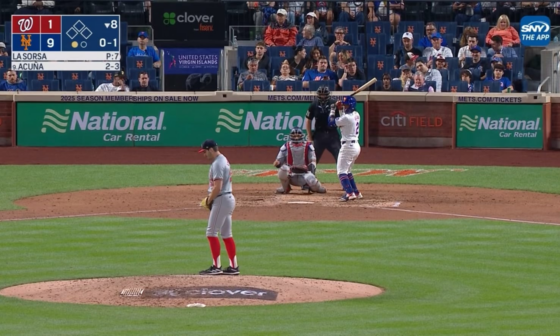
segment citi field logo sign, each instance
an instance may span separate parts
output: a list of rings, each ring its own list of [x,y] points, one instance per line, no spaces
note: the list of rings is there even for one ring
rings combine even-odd
[[[546,46],[550,43],[551,37],[550,18],[543,16],[524,16],[521,20],[520,27],[521,25],[520,31],[521,43],[526,46]]]
[[[41,132],[46,133],[48,127],[54,131],[60,133],[66,133],[66,129],[68,124],[69,116],[71,111],[68,109],[65,110],[64,115],[60,114],[56,111],[51,109],[46,109],[43,121]]]

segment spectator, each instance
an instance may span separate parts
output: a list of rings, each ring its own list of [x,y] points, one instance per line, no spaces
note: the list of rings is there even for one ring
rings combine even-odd
[[[303,71],[304,75],[306,71],[310,69],[317,69],[318,62],[320,57],[325,56],[322,51],[320,47],[316,47],[312,48],[310,53],[311,55],[308,59],[306,65],[305,64]]]
[[[151,57],[153,61],[153,68],[160,68],[161,64],[160,58],[157,52],[154,47],[148,45],[149,40],[147,32],[142,31],[138,35],[137,39],[138,45],[131,48],[126,56],[144,56]]]
[[[437,28],[434,22],[428,22],[425,27],[425,36],[422,37],[418,43],[418,46],[420,46],[424,48],[432,47],[431,36],[435,33],[437,32]],[[447,42],[443,37],[441,45],[443,46],[447,46]]]
[[[467,92],[472,93],[473,91],[473,77],[471,71],[467,69],[464,69],[460,71],[461,81],[467,82]]]
[[[314,12],[309,12],[306,16],[306,25],[312,25],[315,29],[315,35],[320,36],[323,42],[323,45],[327,45],[325,44],[328,43],[330,37],[328,31],[327,33],[326,27],[321,26],[321,25],[317,16]]]
[[[297,25],[305,19],[303,19],[304,7],[304,2],[302,1],[288,2],[290,1],[279,2],[280,7],[281,7],[287,10],[288,14],[288,16],[287,20],[295,25]]]
[[[380,20],[380,19],[376,14],[376,13],[379,8],[383,3],[382,1],[368,1],[367,4],[367,9],[368,9],[367,13],[368,21],[371,22],[376,22]]]
[[[238,86],[238,90],[242,90],[244,82],[247,80],[263,81],[268,82],[267,74],[258,70],[258,65],[259,61],[253,58],[248,60],[248,70],[241,73],[238,80],[237,84]]]
[[[400,80],[404,91],[406,91],[405,87],[406,88],[411,85],[411,81],[413,80],[413,73],[412,70],[414,69],[405,64],[400,67],[401,73],[400,77],[394,79]]]
[[[437,70],[443,70],[447,69],[447,62],[445,58],[440,53],[436,58],[435,64]]]
[[[348,2],[340,2],[341,10],[339,17],[339,22],[356,22],[360,25],[363,25],[365,21],[364,17],[363,8],[363,2],[356,2],[350,1]]]
[[[395,63],[394,68],[397,69],[402,65],[401,63],[404,57],[405,61],[407,56],[410,53],[417,56],[422,56],[422,52],[417,48],[413,47],[413,34],[409,32],[405,32],[402,37],[402,48],[398,50],[395,54]]]
[[[395,1],[388,1],[389,9],[389,20],[391,24],[392,30],[393,33],[397,31],[399,23],[400,23],[401,17],[404,11],[404,0],[397,0]]]
[[[111,83],[101,83],[95,91],[98,92],[114,92],[121,91],[130,92],[129,88],[125,83],[126,78],[125,73],[124,71],[119,71],[113,75],[113,82]]]
[[[442,40],[442,36],[438,33],[434,33],[431,38],[432,43],[432,47],[427,47],[429,48],[424,49],[423,56],[428,60],[428,65],[432,66],[437,55],[441,54],[445,58],[449,57],[453,57],[452,50],[447,47],[441,46]]]
[[[463,66],[464,66],[465,59],[468,57],[472,57],[471,51],[470,50],[474,47],[478,45],[478,35],[474,33],[472,33],[468,36],[467,45],[459,49],[458,56],[459,61],[462,67]],[[487,58],[486,53],[485,51],[481,49],[481,53],[480,57]]]
[[[248,70],[248,64],[247,64],[250,58],[256,59],[258,62],[258,69],[260,69],[265,70],[268,74],[270,71],[270,59],[268,55],[267,53],[266,55],[266,46],[264,42],[260,41],[256,43],[254,56],[250,57],[247,57],[244,61],[241,66],[243,70]]]
[[[455,2],[452,6],[453,11],[456,15],[455,20],[459,26],[465,26],[464,22],[480,22],[481,18],[482,10],[480,3],[476,2]]]
[[[419,73],[419,72],[423,75],[423,79],[426,81],[434,81],[436,84],[436,92],[441,92],[442,81],[442,77],[440,72],[436,69],[429,69],[424,61],[420,59],[416,59],[416,67],[417,71],[416,71],[415,75]]]
[[[81,3],[82,2],[78,1],[67,0],[67,1],[60,2],[57,4],[57,8],[60,8],[64,14],[68,15],[77,14],[82,14]]]
[[[507,15],[501,15],[498,20],[496,27],[490,29],[486,37],[486,42],[489,46],[491,44],[493,36],[502,36],[502,44],[508,47],[513,47],[520,44],[520,37],[517,31],[510,25],[510,21]]]
[[[295,46],[296,42],[297,28],[286,20],[287,13],[285,9],[279,9],[276,17],[276,21],[271,22],[269,26],[266,28],[264,41],[267,46]]]
[[[503,93],[514,90],[513,89],[512,84],[509,78],[503,76],[504,74],[504,68],[503,64],[497,63],[494,66],[493,76],[492,78],[488,78],[488,80],[492,81],[500,81],[500,86],[502,90]]]
[[[471,72],[474,79],[476,80],[481,79],[479,80],[484,80],[486,76],[486,71],[491,68],[486,59],[481,59],[481,49],[478,45],[471,48],[472,60],[468,63],[463,66],[463,69],[467,69]]]
[[[25,83],[19,78],[18,77],[16,71],[12,70],[8,70],[6,73],[6,80],[1,82],[0,85],[0,91],[27,91],[27,87]]]
[[[551,12],[550,7],[549,9],[550,3],[551,2],[521,2],[521,16],[530,15],[536,15],[549,16]]]
[[[388,73],[384,73],[386,74],[383,74],[382,81],[381,85],[376,86],[376,91],[395,91],[393,88],[391,84],[391,79],[389,74]]]
[[[253,14],[252,16],[255,26],[262,26],[263,24],[263,11],[264,7],[268,6],[268,2],[247,2],[247,6],[250,11],[254,13]]]
[[[492,9],[492,12],[490,16],[490,21],[493,22],[498,22],[499,16],[503,15],[507,15],[509,17],[515,18],[519,16],[519,14],[516,7],[516,2],[496,2],[495,4],[495,8]]]
[[[295,49],[294,56],[288,59],[288,60],[290,67],[294,69],[294,70],[298,70],[300,75],[302,75],[304,70],[305,65],[307,61],[306,55],[307,57],[306,49],[300,46],[301,47],[295,47]]]
[[[502,37],[498,35],[496,35],[491,38],[491,48],[488,50],[487,57],[492,57],[494,56],[502,58],[505,57],[509,58],[510,57],[517,57],[517,55],[514,49],[509,47],[505,47],[502,45],[503,41]]]
[[[333,53],[332,55],[336,55],[336,59],[335,57],[331,57],[330,62],[330,67],[332,71],[337,72],[340,70],[344,70],[346,63],[349,58],[348,52],[345,50],[341,50],[337,53]]]
[[[348,58],[344,67],[338,71],[337,75],[340,79],[338,81],[339,88],[343,88],[343,80],[366,80],[366,76],[362,70],[358,69],[356,62],[353,57]]]
[[[412,92],[434,92],[434,89],[430,86],[425,83],[425,78],[422,72],[418,71],[413,75],[414,83],[410,86],[408,87],[407,91]]]
[[[325,22],[326,26],[331,26],[334,19],[333,6],[333,2],[327,1],[315,1],[311,2],[311,6],[312,10],[318,18],[320,22]]]
[[[335,53],[337,45],[338,46],[346,46],[351,44],[349,43],[344,40],[345,36],[345,29],[342,27],[337,27],[334,33],[335,37],[335,41],[333,42],[329,48],[329,56],[332,59],[334,53]]]
[[[303,29],[303,34],[302,32],[303,37],[296,46],[311,47],[320,46],[324,46],[321,38],[317,36],[315,36],[315,28],[311,25],[305,25]]]
[[[147,72],[144,71],[139,73],[138,82],[139,80],[139,85],[132,88],[132,91],[159,91],[159,90],[148,84],[150,80]]]
[[[416,68],[415,66],[415,62],[416,60],[419,56],[411,52],[408,52],[405,58],[405,64],[403,65],[407,65],[414,74]],[[399,67],[402,68],[402,67],[403,66]]]
[[[6,51],[6,47],[5,43],[1,42],[0,43],[0,56],[9,56],[8,52]]]
[[[500,63],[498,64],[503,64],[502,59],[499,57],[493,56],[491,59],[491,68],[493,71],[495,64]]]
[[[19,15],[49,15],[53,13],[49,10],[50,9],[44,7],[44,5],[43,1],[35,1],[30,5],[29,6],[29,1],[27,6],[17,9],[14,14]]]
[[[295,81],[299,79],[294,75],[294,69],[290,67],[289,63],[286,59],[281,65],[280,71],[280,75],[275,76],[272,78],[271,85],[271,90],[275,90],[275,86],[278,81]]]
[[[275,6],[275,2],[271,1],[273,2],[265,2],[261,9],[262,17],[262,22],[258,23],[258,25],[262,25],[266,26],[272,22],[277,20],[277,16],[278,12],[276,7]],[[287,11],[283,10],[286,14],[284,15],[287,16]]]
[[[303,85],[302,83],[303,88],[309,88],[309,81],[332,80],[336,82],[339,81],[336,74],[328,68],[328,62],[326,56],[320,56],[317,65],[317,70],[313,69],[307,70],[303,78]]]

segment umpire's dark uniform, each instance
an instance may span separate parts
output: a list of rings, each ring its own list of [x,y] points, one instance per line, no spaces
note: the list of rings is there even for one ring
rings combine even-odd
[[[325,149],[329,151],[337,162],[339,152],[341,147],[340,138],[337,127],[329,127],[328,124],[329,115],[332,107],[336,109],[335,117],[339,117],[340,113],[336,105],[336,99],[329,97],[328,99],[324,100],[315,99],[310,105],[307,112],[306,117],[309,123],[308,130],[311,129],[311,124],[314,118],[315,120],[315,129],[312,134],[313,143],[315,150],[317,163],[319,163],[321,157]]]

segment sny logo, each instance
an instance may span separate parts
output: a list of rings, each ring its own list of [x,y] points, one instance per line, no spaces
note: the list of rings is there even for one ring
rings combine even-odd
[[[525,46],[546,46],[550,43],[551,35],[550,18],[546,16],[525,16],[521,19],[520,26],[521,26],[520,30],[521,44]]]
[[[24,50],[27,51],[29,46],[30,48],[31,46],[31,41],[32,43],[31,36],[32,35],[27,35],[27,39],[26,40],[25,35],[22,34],[21,37],[21,46],[24,47]]]

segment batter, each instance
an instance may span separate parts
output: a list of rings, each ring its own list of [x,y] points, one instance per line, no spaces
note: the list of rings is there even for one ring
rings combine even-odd
[[[350,96],[345,96],[341,102],[336,104],[342,106],[343,112],[341,117],[335,118],[335,114],[332,110],[329,117],[329,125],[339,127],[341,135],[341,149],[338,156],[337,165],[337,173],[342,186],[345,192],[339,200],[345,202],[359,198],[363,198],[357,187],[352,174],[352,168],[361,151],[359,142],[360,116],[356,109],[356,101],[354,97]]]
[[[276,193],[283,194],[289,193],[291,189],[291,185],[298,186],[309,186],[310,191],[320,193],[326,193],[326,188],[322,186],[315,175],[316,169],[316,159],[314,147],[310,142],[305,141],[305,137],[303,131],[299,128],[293,128],[290,133],[290,139],[286,144],[282,145],[275,161],[274,165],[278,169],[278,177],[282,186],[276,190]]]
[[[211,267],[198,273],[201,275],[218,275],[222,274],[231,275],[239,275],[239,269],[236,254],[236,246],[232,234],[232,214],[235,208],[236,203],[234,195],[232,193],[232,174],[229,162],[225,156],[219,152],[217,144],[214,140],[209,139],[202,144],[202,148],[198,153],[203,153],[207,159],[212,160],[208,175],[209,183],[208,191],[209,195],[206,199],[206,205],[210,210],[206,234],[210,247],[213,262]],[[218,234],[219,232],[225,245],[229,260],[230,265],[227,269],[222,271],[220,258],[221,248]]]

